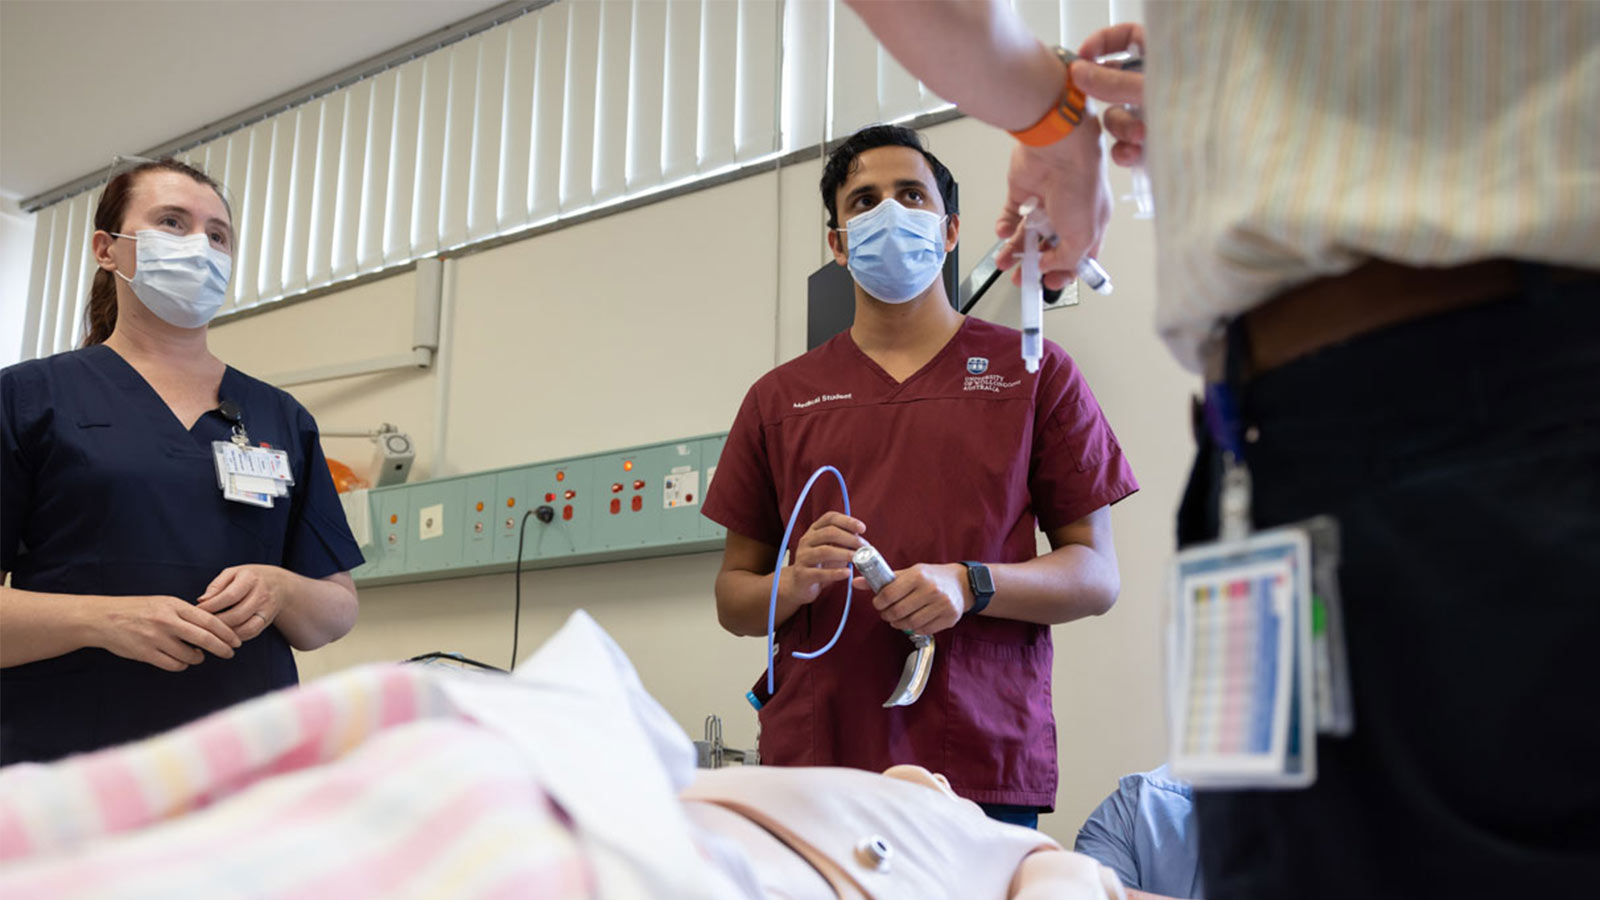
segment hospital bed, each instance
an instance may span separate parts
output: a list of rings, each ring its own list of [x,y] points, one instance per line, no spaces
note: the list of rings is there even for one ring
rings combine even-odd
[[[765,895],[752,863],[736,844],[691,822],[678,795],[693,781],[697,757],[709,765],[755,762],[722,743],[714,721],[701,751],[648,693],[620,648],[581,611],[512,675],[397,664],[360,667],[252,700],[153,738],[49,764],[19,764],[0,769],[0,896],[128,898],[189,896],[326,897],[757,898]]]

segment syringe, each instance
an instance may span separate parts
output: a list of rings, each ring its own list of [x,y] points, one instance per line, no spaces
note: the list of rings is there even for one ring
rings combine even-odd
[[[1131,199],[1136,207],[1135,219],[1151,219],[1154,214],[1153,192],[1147,169],[1142,164],[1129,167],[1132,192],[1127,199]],[[1093,62],[1098,65],[1115,66],[1124,71],[1142,71],[1142,47],[1135,43],[1125,50],[1093,57]],[[1136,115],[1140,115],[1139,107],[1126,103],[1123,107]]]
[[[1021,353],[1027,373],[1037,373],[1043,354],[1042,316],[1043,308],[1043,289],[1040,272],[1040,234],[1049,230],[1049,225],[1038,205],[1037,198],[1030,198],[1018,209],[1022,218],[1023,246],[1021,277]]]
[[[1054,242],[1056,236],[1053,227],[1040,208],[1038,198],[1030,198],[1019,207],[1023,231],[1023,249],[1021,267],[1021,303],[1022,355],[1026,370],[1031,373],[1036,372],[1043,354],[1042,319],[1043,293],[1040,271],[1040,245]],[[1114,291],[1108,272],[1093,258],[1085,256],[1076,267],[1076,276],[1097,293],[1108,295]]]
[[[1079,263],[1076,275],[1094,291],[1103,295],[1110,295],[1114,290],[1108,274],[1093,257],[1086,257]]]

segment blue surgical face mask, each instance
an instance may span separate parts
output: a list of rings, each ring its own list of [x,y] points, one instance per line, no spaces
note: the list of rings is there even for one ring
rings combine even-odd
[[[135,240],[137,245],[135,274],[131,279],[119,272],[115,273],[129,282],[136,297],[159,318],[177,327],[191,329],[206,325],[220,309],[231,274],[232,259],[227,253],[212,246],[206,233],[180,236],[148,228],[133,235],[112,233],[116,236]]]
[[[886,199],[869,210],[848,220],[845,225],[849,269],[857,283],[871,296],[885,303],[904,303],[922,294],[939,277],[945,258],[945,216],[929,211],[908,209],[892,199]]]

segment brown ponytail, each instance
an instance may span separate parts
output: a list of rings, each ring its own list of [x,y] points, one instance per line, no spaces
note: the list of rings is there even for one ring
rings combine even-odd
[[[85,334],[82,347],[104,343],[113,332],[117,318],[117,299],[114,273],[104,269],[97,269],[93,277],[85,318]]]
[[[129,196],[138,176],[148,171],[161,170],[179,172],[215,190],[226,206],[227,199],[219,184],[201,170],[171,158],[167,158],[143,163],[116,175],[106,186],[99,200],[94,219],[95,231],[122,232]],[[97,269],[92,281],[84,320],[85,332],[82,347],[104,343],[111,335],[117,322],[117,306],[116,275],[109,270]]]

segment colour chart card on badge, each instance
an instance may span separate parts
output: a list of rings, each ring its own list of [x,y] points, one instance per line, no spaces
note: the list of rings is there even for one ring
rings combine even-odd
[[[1309,543],[1301,530],[1286,529],[1263,533],[1240,542],[1205,545],[1178,554],[1174,583],[1174,634],[1171,684],[1173,723],[1171,765],[1174,773],[1202,787],[1290,787],[1307,785],[1315,777],[1310,634]]]

